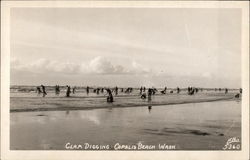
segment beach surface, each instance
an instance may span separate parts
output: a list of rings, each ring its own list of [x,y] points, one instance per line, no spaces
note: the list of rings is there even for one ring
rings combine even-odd
[[[240,102],[234,101],[220,101],[216,102],[192,103],[187,104],[173,105],[154,106],[150,109],[146,106],[142,107],[118,108],[111,108],[75,111],[55,111],[19,112],[11,113],[10,119],[11,123],[10,130],[10,149],[15,150],[65,150],[67,142],[73,145],[83,145],[86,143],[93,145],[109,145],[112,151],[117,143],[125,145],[135,145],[140,142],[145,145],[154,145],[157,147],[159,144],[174,145],[176,150],[222,150],[229,138],[237,137],[241,139],[241,107]]]
[[[42,95],[37,95],[37,93],[11,93],[10,102],[10,112],[17,112],[40,111],[46,111],[69,110],[77,110],[92,109],[113,107],[129,107],[154,105],[162,105],[179,104],[192,103],[207,102],[225,100],[234,100],[234,97],[237,91],[232,91],[226,94],[222,90],[221,92],[207,91],[199,92],[193,95],[189,95],[185,91],[178,93],[157,94],[152,96],[151,101],[148,101],[148,99],[141,99],[138,91],[130,94],[120,93],[116,96],[114,95],[114,103],[107,103],[105,93],[99,95],[92,93],[88,95],[86,93],[80,92],[71,95],[71,97],[66,97],[64,92],[57,96],[54,92],[48,92],[47,97],[42,97]]]
[[[130,94],[120,94],[114,97],[115,103],[107,103],[106,98],[103,94],[97,95],[92,93],[87,96],[86,93],[81,93],[72,94],[72,97],[66,97],[63,92],[58,96],[51,92],[45,97],[38,96],[36,93],[20,93],[12,92],[10,99],[10,150],[66,150],[68,146],[73,145],[82,146],[82,150],[96,150],[92,148],[84,148],[86,144],[102,146],[109,145],[108,149],[104,147],[103,150],[117,150],[116,144],[122,145],[130,147],[140,143],[146,146],[156,146],[154,150],[158,150],[160,145],[170,145],[176,150],[222,150],[229,139],[235,137],[241,140],[241,99],[233,98],[237,91],[232,91],[226,94],[222,91],[221,92],[207,91],[199,92],[192,96],[183,91],[179,94],[175,93],[163,95],[158,94],[153,96],[151,101],[141,99],[137,92]],[[237,145],[241,145],[240,141]]]

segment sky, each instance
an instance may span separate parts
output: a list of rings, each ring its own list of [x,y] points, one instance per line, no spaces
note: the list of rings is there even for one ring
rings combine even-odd
[[[138,87],[142,86],[153,87],[185,87],[189,86],[206,87],[222,87],[237,88],[241,87],[241,13],[239,9],[216,9],[202,8],[198,9],[168,8],[11,8],[10,38],[11,60],[10,64],[11,70],[10,80],[12,85],[38,85],[42,84],[49,85],[76,85]]]

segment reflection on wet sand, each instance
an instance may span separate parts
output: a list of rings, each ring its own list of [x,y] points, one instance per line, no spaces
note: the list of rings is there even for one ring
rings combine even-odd
[[[83,143],[108,145],[112,146],[117,143],[124,144],[136,144],[139,142],[150,145],[156,145],[163,143],[176,145],[176,149],[201,149],[206,150],[210,149],[221,150],[229,137],[236,137],[240,138],[241,114],[241,103],[234,101],[222,101],[218,102],[194,103],[187,104],[175,105],[151,106],[127,108],[112,108],[75,111],[51,111],[29,112],[11,113],[10,149],[65,149],[65,144],[69,142],[73,144]]]

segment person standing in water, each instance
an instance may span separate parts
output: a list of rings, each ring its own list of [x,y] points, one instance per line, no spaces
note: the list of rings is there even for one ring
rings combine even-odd
[[[39,96],[41,94],[41,90],[39,86],[37,86],[36,91],[38,94]]]
[[[76,91],[76,87],[73,87],[72,91],[73,93],[74,95]]]
[[[59,95],[60,91],[59,85],[56,85],[55,88],[55,94],[58,95]]]
[[[87,85],[86,90],[87,96],[89,93],[89,85],[88,87]]]
[[[58,96],[60,93],[60,86],[58,84],[57,89]]]
[[[140,92],[140,94],[141,96],[143,89],[141,85]]]
[[[71,91],[70,86],[67,85],[66,88],[66,97],[70,97],[70,95]]]
[[[228,92],[228,89],[226,87],[225,89],[225,94],[229,93]]]
[[[177,93],[181,92],[180,91],[180,88],[178,86],[177,88]]]
[[[151,97],[153,93],[153,89],[149,88],[148,91],[148,101],[150,102],[151,101]]]
[[[43,96],[44,98],[47,94],[45,88],[45,86],[41,85]]]
[[[117,97],[118,93],[118,87],[116,85],[115,90],[115,94]]]
[[[107,101],[108,102],[112,103],[113,101],[114,103],[113,94],[112,96],[112,92],[108,87],[106,90],[108,94]]]

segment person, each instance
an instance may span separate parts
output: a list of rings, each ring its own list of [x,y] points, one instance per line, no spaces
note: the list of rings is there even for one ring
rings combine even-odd
[[[144,93],[146,91],[146,87],[144,87],[143,90]]]
[[[165,87],[164,90],[160,91],[161,93],[162,94],[166,94],[167,87]]]
[[[226,87],[225,89],[225,94],[229,93],[228,92],[228,89]]]
[[[199,90],[198,88],[195,88],[195,89],[196,94]]]
[[[58,94],[60,94],[60,86],[58,85],[57,91],[58,89]]]
[[[180,91],[180,88],[178,86],[177,88],[177,93],[181,92]]]
[[[107,94],[108,92],[107,102],[111,102],[110,103],[114,102],[113,95],[112,96],[112,91],[108,88],[106,88]]]
[[[60,94],[60,89],[59,85],[56,85],[55,88],[55,94],[58,95]]]
[[[152,108],[152,106],[148,106],[148,108],[149,114]]]
[[[118,87],[116,85],[115,90],[115,95],[118,95]]]
[[[76,91],[76,87],[73,87],[72,91],[73,93],[74,95]]]
[[[67,85],[66,88],[66,97],[70,97],[70,95],[71,91],[70,86]]]
[[[242,94],[242,88],[239,89],[240,94]]]
[[[41,85],[43,96],[44,98],[47,94],[45,88],[45,86]]]
[[[240,94],[238,92],[235,96],[235,98],[240,98]]]
[[[158,90],[155,88],[154,88],[151,90],[153,95],[155,95]]]
[[[144,91],[141,96],[141,99],[146,99],[146,93]]]
[[[55,85],[55,93],[57,96],[57,85]]]
[[[36,91],[38,94],[39,96],[41,94],[41,90],[39,86],[37,86]]]
[[[99,95],[100,88],[97,88],[96,91],[97,95]]]
[[[140,92],[140,94],[141,96],[143,89],[141,85]]]
[[[191,95],[194,95],[196,89],[191,87],[190,92],[187,94]]]
[[[125,93],[128,93],[129,92],[129,88],[128,87],[125,91]]]
[[[149,88],[148,91],[148,101],[150,102],[151,101],[151,97],[153,93],[153,89]]]
[[[87,85],[86,90],[87,96],[89,93],[89,85],[88,87]]]

